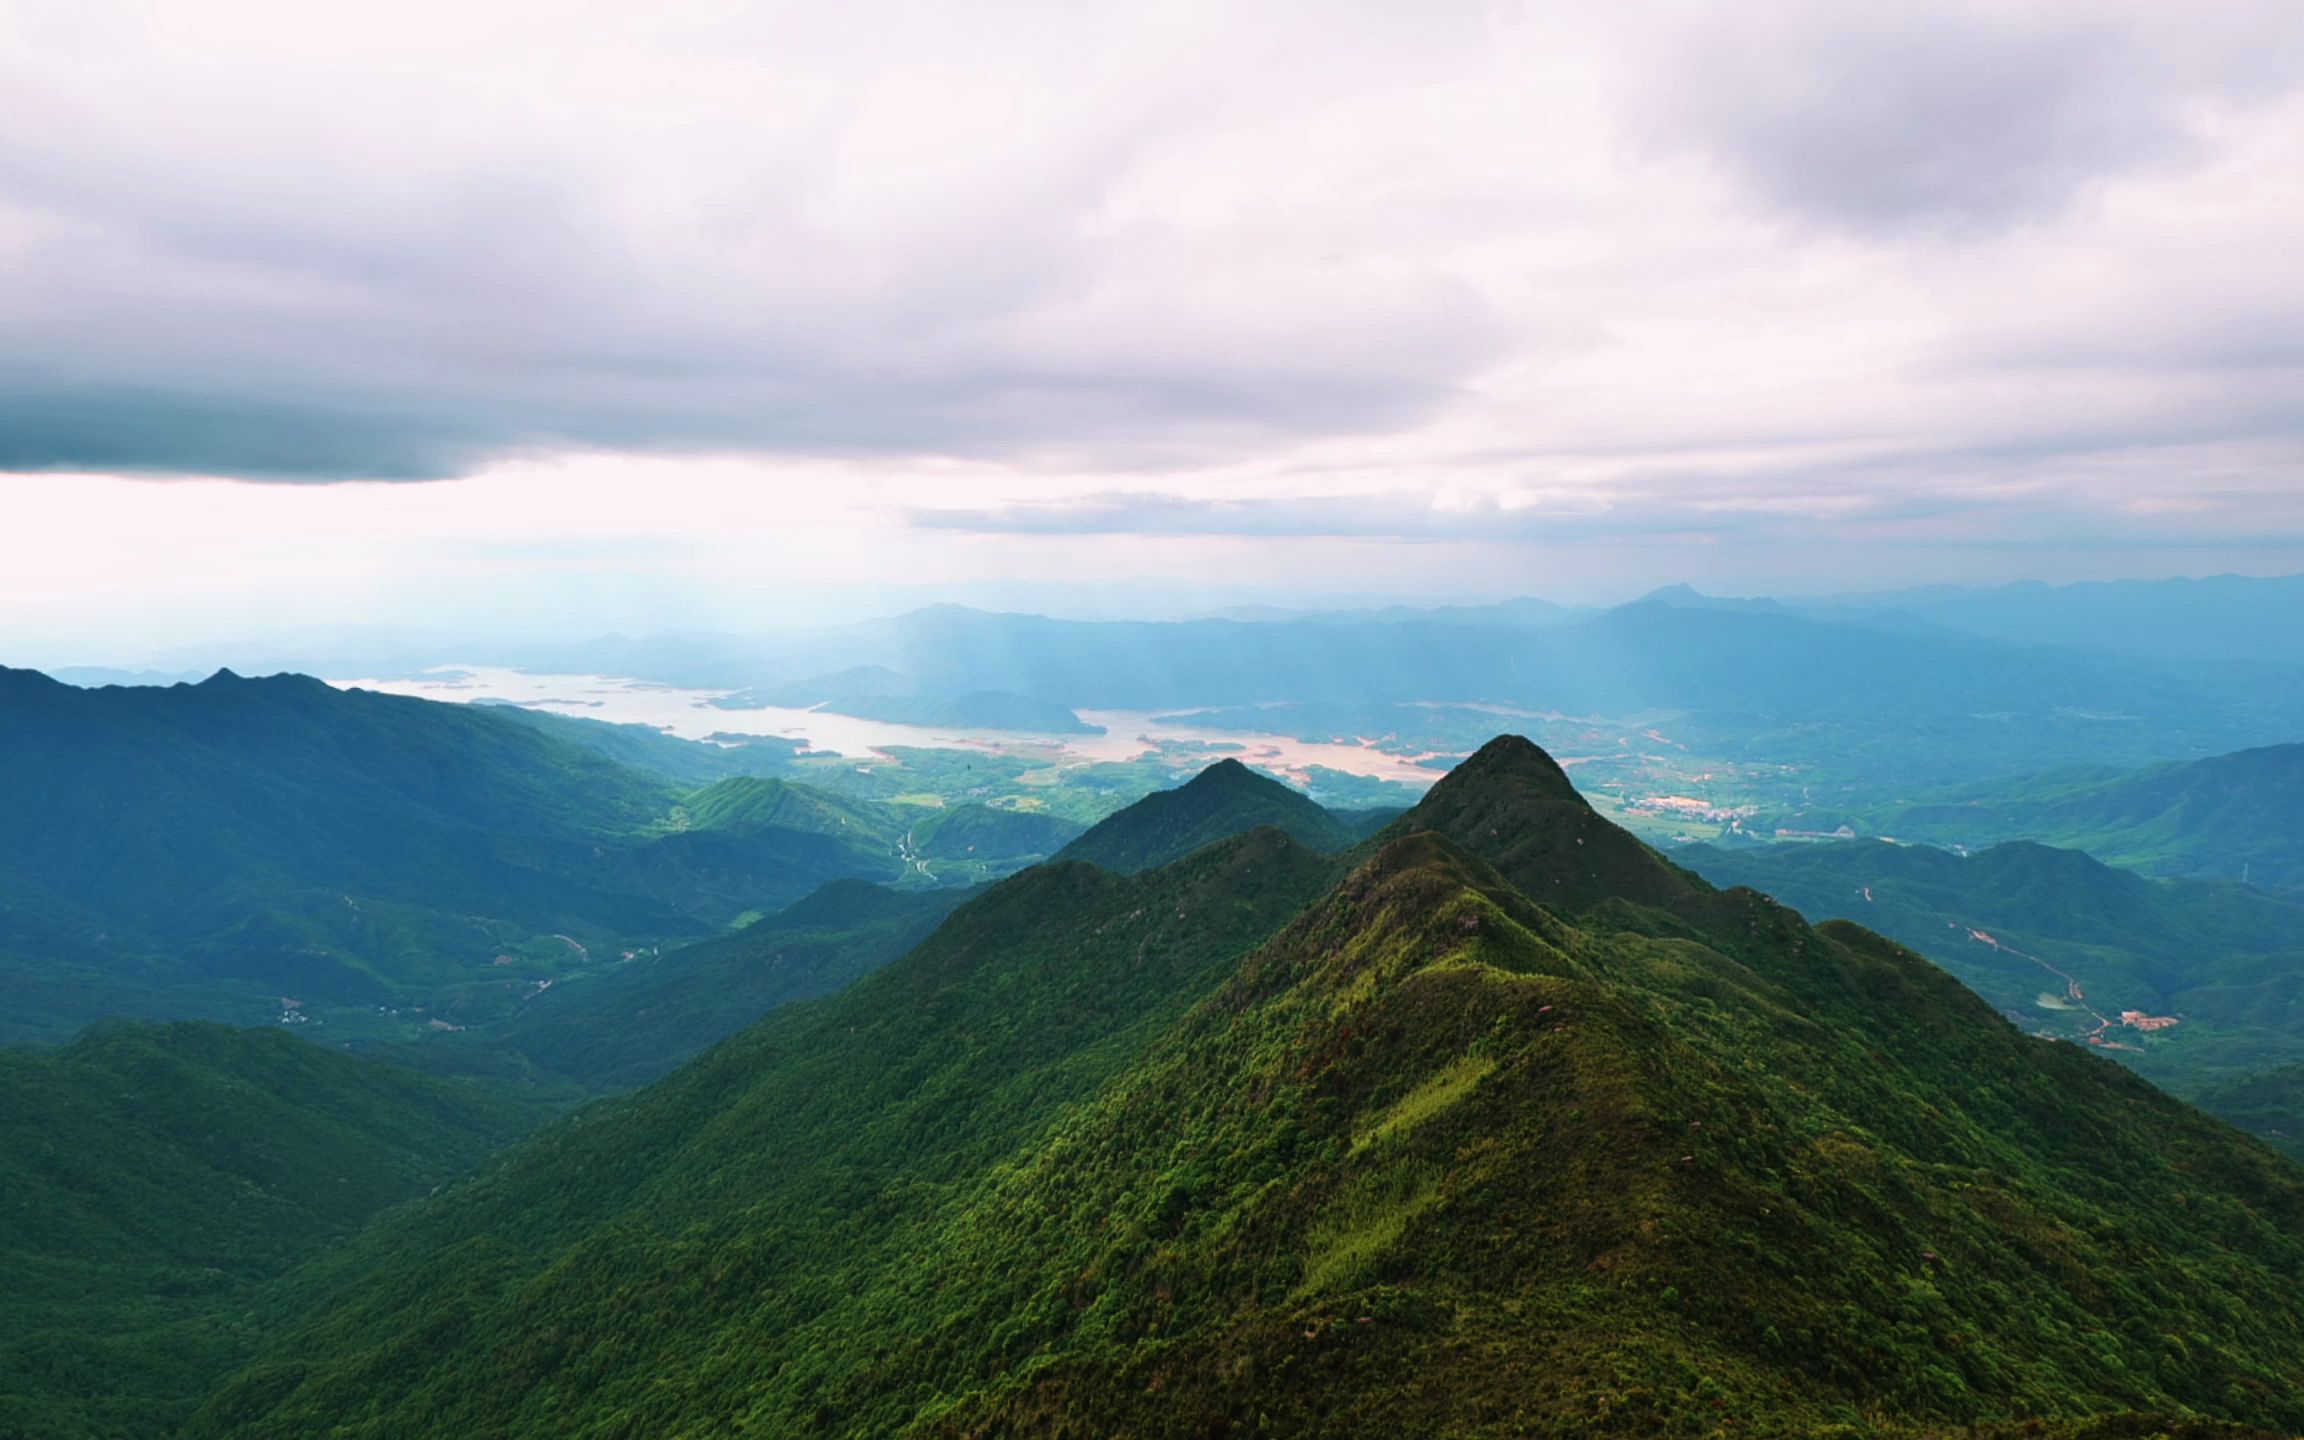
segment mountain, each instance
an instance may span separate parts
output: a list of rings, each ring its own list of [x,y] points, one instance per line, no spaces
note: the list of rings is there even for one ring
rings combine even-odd
[[[731,777],[686,797],[674,813],[675,831],[628,855],[625,866],[646,889],[668,893],[708,895],[726,912],[784,907],[829,881],[848,878],[885,882],[962,883],[1000,876],[1050,855],[1082,829],[1061,818],[968,804],[934,808],[854,799],[779,778]]]
[[[608,970],[567,980],[536,996],[500,1025],[442,1037],[431,1048],[449,1053],[427,1057],[434,1064],[457,1055],[494,1058],[508,1053],[593,1090],[626,1088],[647,1082],[782,1005],[837,990],[911,950],[973,891],[955,888],[898,891],[850,878],[832,882],[800,902],[735,933],[635,959]]]
[[[2289,1432],[2304,1424],[2292,1363],[2304,1349],[2304,1171],[2082,1048],[2025,1037],[1927,960],[1844,921],[1816,927],[1749,890],[1716,891],[1605,824],[1536,746],[1499,740],[1442,780],[1419,808],[1342,861],[1264,827],[1132,876],[1061,861],[1022,872],[960,908],[917,950],[834,996],[782,1009],[642,1092],[580,1113],[518,1147],[485,1176],[388,1218],[283,1284],[260,1313],[266,1352],[202,1408],[193,1436],[662,1434],[983,1435],[1951,1434],[2043,1416],[2039,1434],[2148,1434],[2220,1419]]]
[[[2289,1064],[2206,1087],[2196,1098],[2202,1107],[2265,1139],[2267,1143],[2298,1161],[2304,1161],[2304,1064]]]
[[[735,776],[774,776],[789,770],[804,741],[783,737],[747,737],[739,742],[721,743],[680,739],[646,724],[613,723],[564,715],[507,703],[475,702],[488,705],[498,714],[593,751],[621,765],[651,775],[680,788],[698,788]]]
[[[2304,664],[2304,634],[2282,619],[2304,613],[2304,575],[2265,578],[2223,575],[2211,577],[2050,585],[2035,581],[1996,587],[1938,586],[1790,602],[1801,609],[1828,614],[1883,609],[1901,612],[1930,623],[2012,643],[2121,651],[2168,659],[2217,659]]]
[[[1357,838],[1350,828],[1316,803],[1279,781],[1260,775],[1238,761],[1227,759],[1212,765],[1182,787],[1154,793],[1098,823],[1058,852],[1058,859],[1085,861],[1119,873],[1133,873],[1167,864],[1219,840],[1267,824],[1314,850],[1344,850]]]
[[[1399,604],[1375,607],[1301,610],[1269,605],[1236,606],[1215,612],[1209,618],[1256,623],[1286,622],[1355,625],[1411,621],[1492,626],[1537,627],[1567,623],[1595,613],[1587,609],[1564,606],[1535,597],[1519,597],[1491,604],[1424,606]]]
[[[2304,1061],[2304,903],[2230,883],[2148,879],[2074,851],[2015,841],[1964,856],[1931,847],[1858,842],[1736,850],[1690,846],[1674,856],[1717,884],[1747,885],[1813,916],[1846,916],[1914,948],[1941,965],[2026,1031],[2094,1045],[2178,1093],[2193,1097],[2211,1083],[2283,1063]]]
[[[712,703],[731,709],[767,707],[820,708],[838,714],[912,725],[1057,734],[1102,734],[1102,727],[1088,725],[1066,706],[1015,691],[975,688],[956,678],[932,686],[881,665],[867,664],[805,681],[756,685],[721,697]]]
[[[2028,839],[2086,851],[2105,861],[2156,875],[2185,875],[2251,882],[2276,889],[2304,889],[2304,744],[2285,744],[2139,770],[2072,769],[2017,781],[1967,785],[1872,818],[1875,828],[1909,839],[1978,846],[2008,839]]]
[[[1745,598],[1721,597],[1706,594],[1685,583],[1659,587],[1631,603],[1665,605],[1687,609],[1703,609],[1751,613],[1785,613],[1787,607],[1767,597]]]
[[[1061,817],[1043,813],[999,808],[973,802],[936,808],[907,828],[909,842],[920,854],[933,860],[964,861],[974,858],[1028,856],[1035,859],[1053,855],[1084,832],[1085,827]]]
[[[686,743],[496,706],[453,705],[332,687],[309,677],[216,675],[197,685],[76,689],[30,671],[0,670],[0,805],[16,822],[0,828],[0,973],[12,1002],[0,1019],[0,1040],[61,1040],[104,1015],[268,1022],[284,1015],[344,1040],[385,1040],[498,1019],[561,978],[791,904],[832,879],[857,878],[925,884],[1003,874],[1060,844],[1045,824],[978,822],[977,849],[926,865],[905,849],[917,808],[846,802],[773,777],[729,776],[686,798],[667,774],[688,764]],[[649,771],[612,761],[603,750],[648,760]],[[1035,847],[1022,854],[987,848],[997,838]]]
[[[175,1012],[271,1020],[282,996],[378,1005],[413,987],[452,983],[554,931],[595,947],[622,933],[663,934],[700,928],[652,897],[614,893],[594,858],[600,848],[633,837],[670,803],[658,782],[485,710],[339,690],[302,676],[248,680],[224,671],[198,685],[80,690],[26,671],[0,671],[0,800],[17,822],[0,829],[0,888],[41,912],[60,952],[38,937],[0,938],[0,968],[46,1003],[10,1016],[12,1034],[57,1038],[109,1009],[106,983],[129,977],[144,996],[174,995]],[[58,962],[74,973],[58,985]]]
[[[0,1056],[0,1335],[0,1434],[56,1440],[173,1433],[206,1388],[246,1358],[256,1337],[238,1320],[259,1284],[326,1245],[342,1241],[373,1213],[449,1181],[542,1116],[505,1098],[325,1050],[281,1032],[189,1024],[98,1026],[61,1050],[0,1049]]]

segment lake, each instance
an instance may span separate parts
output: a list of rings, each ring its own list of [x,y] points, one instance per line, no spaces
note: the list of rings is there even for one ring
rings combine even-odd
[[[506,667],[442,666],[404,679],[331,678],[330,685],[451,702],[502,702],[564,715],[652,727],[681,738],[704,740],[718,734],[803,739],[813,751],[866,757],[886,747],[981,748],[1045,756],[1052,765],[1132,760],[1166,742],[1224,746],[1227,753],[1260,768],[1301,779],[1312,766],[1423,787],[1438,779],[1437,772],[1416,763],[1416,757],[1384,753],[1370,744],[1320,742],[1216,728],[1193,728],[1182,715],[1157,720],[1151,711],[1078,710],[1084,722],[1105,727],[1104,735],[1063,735],[914,725],[858,718],[822,710],[775,707],[722,708],[711,703],[732,692],[681,687],[625,677],[535,673]]]

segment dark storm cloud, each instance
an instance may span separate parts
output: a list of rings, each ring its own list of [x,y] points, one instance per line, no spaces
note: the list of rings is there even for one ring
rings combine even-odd
[[[62,391],[31,386],[0,390],[0,471],[79,470],[208,474],[283,480],[418,480],[444,477],[466,469],[503,437],[459,429],[440,416],[358,414],[314,405],[269,404],[260,396],[212,396],[97,387]]]

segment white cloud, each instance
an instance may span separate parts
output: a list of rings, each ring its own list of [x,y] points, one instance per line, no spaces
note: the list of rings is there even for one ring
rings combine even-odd
[[[435,571],[477,591],[577,563],[735,595],[767,576],[873,568],[936,577],[1194,573],[1233,553],[1290,582],[1507,589],[1545,546],[1707,546],[1763,584],[1818,547],[1857,572],[1904,547],[2031,557],[2114,546],[2167,568],[2246,546],[2254,564],[2304,562],[2299,501],[2304,133],[2293,6],[2105,3],[1399,4],[619,5],[483,0],[364,9],[237,0],[0,0],[0,468],[78,472],[0,485],[17,577],[0,585],[10,615],[132,553],[150,577],[176,573],[188,534],[242,555],[271,535],[349,608]],[[104,472],[260,478],[476,477],[298,501],[276,487],[122,487]]]

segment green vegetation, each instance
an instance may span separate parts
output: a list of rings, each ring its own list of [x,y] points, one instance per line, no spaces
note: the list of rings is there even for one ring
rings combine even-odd
[[[335,688],[299,675],[248,681],[225,672],[199,685],[79,690],[27,671],[0,671],[0,801],[25,822],[0,830],[0,979],[11,997],[0,1041],[60,1041],[104,1016],[272,1022],[285,1016],[334,1042],[390,1044],[499,1024],[558,984],[790,905],[831,880],[859,878],[909,886],[964,885],[1006,874],[1057,849],[1078,828],[1046,815],[1009,815],[966,804],[935,813],[752,775],[727,775],[691,794],[667,777],[709,769],[692,755],[716,748],[500,706],[451,705]]]
[[[1678,857],[1717,883],[1750,885],[1809,915],[1852,918],[1929,956],[2026,1031],[2099,1047],[2175,1093],[2193,1097],[2206,1085],[2304,1058],[2304,903],[2241,885],[2186,880],[2150,880],[2070,851],[2014,841],[1965,857],[1935,848],[1858,842],[1730,851],[1691,846]],[[2149,1028],[2121,1019],[2127,1011],[2178,1022]]]
[[[2304,1350],[2304,1171],[2083,1049],[2025,1037],[1925,959],[1847,923],[1814,926],[1748,890],[1714,891],[1597,817],[1535,746],[1496,741],[1346,863],[1264,828],[1130,877],[1067,862],[1027,870],[960,908],[917,950],[836,995],[782,1009],[642,1092],[581,1111],[518,1147],[484,1177],[399,1212],[287,1279],[262,1306],[263,1355],[206,1404],[190,1433],[221,1436],[1040,1435],[1933,1435],[2042,1421],[2022,1433],[2107,1436],[2304,1428],[2293,1363]]]
[[[2202,1107],[2263,1138],[2269,1144],[2296,1159],[2304,1162],[2304,1064],[2290,1064],[2207,1087],[2194,1098]]]
[[[1979,846],[2007,839],[2030,839],[2086,851],[2100,859],[2155,875],[2184,875],[2250,882],[2272,888],[2304,890],[2304,826],[2298,823],[2299,806],[2304,806],[2304,744],[2290,744],[2125,772],[2100,769],[2068,770],[2012,781],[1962,786],[1927,802],[1907,805],[1869,817],[1872,829],[1906,839]]]
[[[1345,850],[1357,836],[1352,828],[1300,793],[1229,758],[1212,765],[1188,783],[1173,790],[1157,791],[1093,827],[1060,851],[1060,858],[1084,861],[1120,873],[1134,873],[1171,862],[1219,840],[1268,824],[1316,850]]]
[[[564,1077],[594,1092],[644,1084],[784,1004],[832,992],[908,952],[973,892],[953,888],[898,891],[856,880],[836,881],[788,909],[734,933],[570,979],[536,995],[500,1025],[440,1037],[425,1047],[424,1063],[486,1069],[514,1055],[541,1072]]]
[[[588,718],[567,716],[514,704],[490,704],[493,712],[560,740],[589,749],[621,765],[651,774],[681,789],[699,788],[733,776],[768,776],[790,773],[804,742],[782,737],[731,737],[728,744],[679,739],[648,725],[611,723]]]
[[[100,1025],[61,1050],[0,1049],[0,1433],[51,1440],[172,1434],[204,1392],[247,1358],[259,1335],[242,1318],[258,1285],[329,1243],[342,1240],[378,1210],[446,1183],[543,1116],[536,1107],[322,1049],[281,1032],[188,1023],[165,1026]]]

